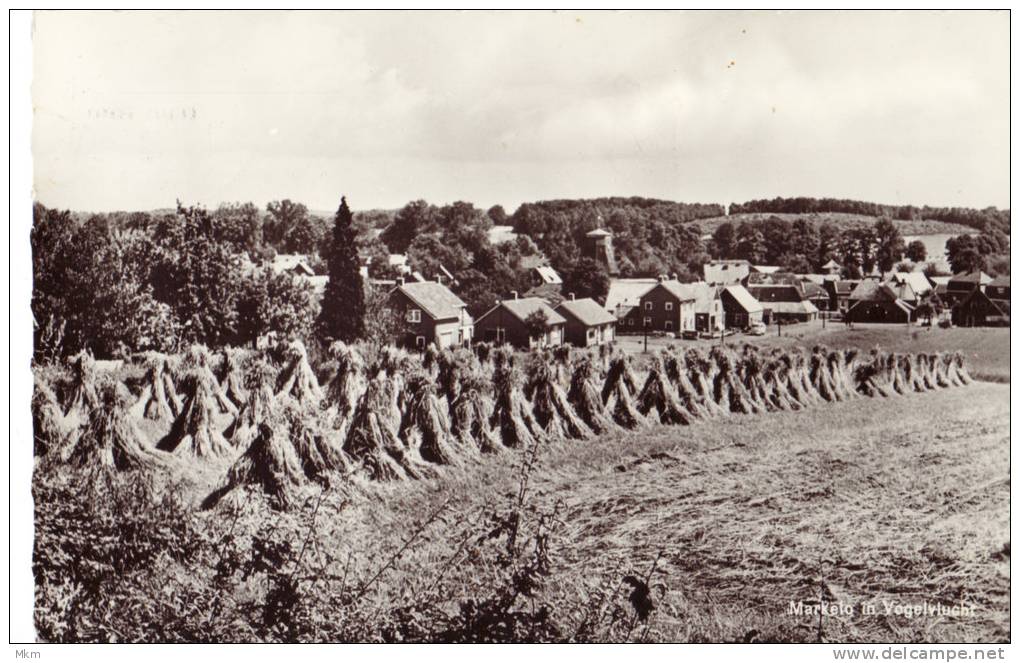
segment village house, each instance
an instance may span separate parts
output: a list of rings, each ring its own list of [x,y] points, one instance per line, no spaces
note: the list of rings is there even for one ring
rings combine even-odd
[[[711,285],[723,285],[746,284],[748,277],[751,272],[751,264],[746,260],[713,260],[705,263],[703,268],[704,280]]]
[[[748,286],[748,290],[753,297],[760,302],[763,309],[763,321],[767,324],[774,322],[788,323],[809,321],[817,318],[818,310],[810,301],[804,300],[800,288],[794,284],[760,284]]]
[[[691,284],[695,295],[695,331],[699,334],[714,335],[725,330],[725,312],[718,288],[703,281]]]
[[[308,263],[309,257],[303,254],[276,254],[272,260],[270,266],[274,274],[281,274],[285,273],[297,276],[303,276],[307,277],[314,276],[315,273]]]
[[[658,332],[679,334],[685,331],[695,332],[695,314],[697,295],[694,284],[683,284],[663,276],[640,297],[639,305],[630,310],[625,318],[627,331],[642,332]]]
[[[910,323],[914,316],[914,308],[898,297],[896,292],[886,283],[882,283],[873,279],[866,279],[856,286],[851,297],[851,304],[845,316],[846,321],[860,323],[898,323],[903,324]]]
[[[572,292],[568,297],[553,309],[562,315],[566,321],[564,332],[566,342],[579,347],[587,347],[607,344],[614,340],[615,334],[616,317],[592,299],[588,298],[576,299]]]
[[[889,281],[897,285],[908,284],[916,299],[916,303],[920,303],[934,293],[934,288],[932,283],[923,272],[895,272],[890,275]]]
[[[479,317],[475,323],[476,337],[484,341],[499,344],[507,343],[515,347],[525,349],[535,347],[557,346],[563,344],[565,327],[567,320],[544,300],[536,297],[518,298],[517,293],[513,293],[513,298],[499,302],[491,309]],[[539,336],[533,337],[526,320],[537,312],[544,314],[547,327]]]
[[[389,311],[401,321],[401,327],[396,340],[398,345],[421,349],[432,343],[441,348],[470,344],[474,333],[474,325],[465,303],[445,286],[437,282],[405,282],[398,278],[396,285],[388,295]]]
[[[1010,277],[997,277],[989,282],[983,290],[976,288],[967,296],[953,307],[951,315],[953,324],[959,326],[1010,326]]]
[[[535,287],[546,286],[551,286],[559,289],[563,283],[561,276],[549,265],[540,265],[531,269],[532,282]]]
[[[763,306],[750,293],[744,286],[738,284],[720,287],[718,291],[721,304],[724,311],[725,327],[729,329],[745,329],[755,323],[762,322],[763,314]]]
[[[617,318],[618,333],[635,333],[640,330],[632,326],[628,331],[627,326],[628,316],[633,309],[640,306],[640,297],[658,283],[658,278],[615,278],[610,280],[609,288],[606,296],[604,308]]]

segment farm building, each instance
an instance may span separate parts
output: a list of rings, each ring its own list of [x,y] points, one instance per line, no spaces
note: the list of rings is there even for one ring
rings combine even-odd
[[[473,336],[473,322],[464,302],[445,286],[436,282],[411,282],[405,283],[398,279],[396,287],[390,291],[388,298],[391,311],[401,320],[403,329],[398,333],[397,344],[407,347],[423,348],[431,343],[441,348],[469,344]]]
[[[518,298],[515,292],[513,298],[501,301],[475,321],[476,339],[499,344],[507,343],[519,348],[555,346],[563,344],[565,327],[567,320],[559,313],[552,309],[545,300],[535,297]],[[526,322],[529,316],[539,312],[545,315],[547,326],[546,330],[537,337],[533,338]]]
[[[850,322],[893,323],[910,323],[913,318],[914,308],[899,298],[894,290],[887,284],[870,279],[863,281],[854,289],[852,303],[845,316]]]
[[[515,241],[517,236],[512,225],[493,225],[487,232],[490,243],[494,245]]]
[[[708,283],[714,285],[729,285],[746,283],[751,270],[751,264],[746,260],[713,260],[704,264],[704,280]]]
[[[682,284],[675,280],[660,277],[657,282],[640,297],[639,305],[630,310],[626,317],[626,331],[633,332],[655,331],[669,333],[680,333],[684,331],[695,331],[696,327],[695,313],[697,297],[696,288],[691,284]]]
[[[801,291],[801,295],[804,300],[810,302],[820,311],[825,311],[830,310],[831,301],[828,293],[822,285],[811,280],[803,280],[799,283]]]
[[[1010,326],[1010,290],[1009,277],[999,277],[989,282],[983,291],[979,289],[975,289],[961,301],[952,307],[952,321],[955,326]]]
[[[898,285],[906,284],[909,285],[918,302],[927,298],[934,290],[932,283],[923,272],[895,272],[889,276],[889,281]]]
[[[717,288],[705,282],[698,282],[690,285],[694,287],[695,299],[695,330],[700,334],[709,334],[713,335],[725,329],[725,311]]]
[[[531,271],[534,286],[562,286],[563,281],[559,274],[550,266],[547,265],[535,266]]]
[[[800,289],[797,285],[787,284],[775,284],[767,285],[762,284],[749,286],[748,290],[754,298],[760,302],[763,309],[763,321],[767,324],[774,322],[805,322],[817,318],[818,310],[810,301],[804,300]]]
[[[726,328],[745,329],[753,323],[762,321],[763,313],[763,307],[749,292],[743,285],[730,285],[719,288],[719,297],[724,314]]]
[[[951,307],[962,301],[971,294],[972,290],[982,290],[992,280],[990,276],[980,271],[963,274],[964,273],[953,275],[946,284],[946,290],[944,294],[940,293],[941,298],[946,305]]]
[[[822,269],[826,274],[838,277],[842,270],[842,266],[833,260],[831,258],[827,263],[822,266]]]
[[[612,341],[615,337],[616,317],[605,309],[594,300],[589,298],[575,299],[572,294],[569,298],[557,305],[554,310],[562,315],[566,321],[564,332],[565,341],[579,347],[585,347],[603,345]]]
[[[858,280],[831,280],[825,282],[824,286],[829,296],[830,303],[829,310],[838,312],[845,316],[851,305],[851,298],[853,291],[861,281]]]

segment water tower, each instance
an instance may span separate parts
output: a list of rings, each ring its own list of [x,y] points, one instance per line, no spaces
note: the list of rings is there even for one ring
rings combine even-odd
[[[616,263],[613,250],[612,239],[612,235],[609,231],[599,228],[586,233],[584,243],[582,250],[583,255],[594,260],[605,267],[607,271],[611,276],[615,276],[619,274],[619,270]]]

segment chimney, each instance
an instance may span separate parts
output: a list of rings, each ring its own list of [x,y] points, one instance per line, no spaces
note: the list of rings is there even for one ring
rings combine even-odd
[[[575,294],[576,293],[570,292],[569,295],[569,299],[573,301],[574,300],[576,299]]]
[[[442,274],[438,274],[436,277],[436,282],[440,284],[443,284],[443,280],[444,278]]]
[[[678,277],[677,273],[673,272],[675,273],[670,274],[670,278],[675,281],[678,280]]]
[[[519,298],[518,295],[518,291],[511,291],[512,297],[515,301],[516,300]]]
[[[398,276],[396,279],[396,285],[398,286],[402,286],[405,284],[405,280],[403,276]]]
[[[660,274],[657,278],[657,282],[661,283],[664,282],[665,278],[665,275]]]

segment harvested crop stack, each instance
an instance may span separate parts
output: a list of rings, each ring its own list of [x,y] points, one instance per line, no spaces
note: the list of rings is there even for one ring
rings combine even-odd
[[[303,404],[317,405],[322,398],[322,393],[316,377],[308,361],[305,345],[298,340],[294,340],[287,349],[288,362],[287,366],[278,378],[275,392],[277,396],[288,396]]]
[[[96,371],[93,356],[83,351],[74,357],[72,365],[73,385],[68,403],[64,413],[68,425],[73,428],[86,424],[89,420],[92,411],[102,406],[96,384]]]
[[[216,393],[208,373],[200,370],[195,370],[183,376],[182,381],[187,396],[181,414],[175,419],[170,431],[157,445],[159,450],[201,458],[212,458],[233,456],[234,450],[214,424],[214,416],[217,406]]]
[[[762,407],[754,402],[753,398],[738,378],[733,360],[728,353],[717,348],[713,348],[709,355],[718,368],[713,387],[714,400],[730,412],[751,414],[762,411]]]
[[[294,449],[305,477],[318,482],[328,482],[329,475],[336,473],[346,473],[349,469],[350,463],[339,445],[332,442],[324,433],[320,424],[319,411],[314,405],[302,403],[286,397],[280,407],[280,415],[281,424],[287,432],[290,442]]]
[[[494,359],[495,366],[493,379],[495,396],[495,401],[490,423],[499,434],[503,445],[512,448],[527,448],[544,439],[544,431],[535,419],[530,406],[521,392],[519,384],[519,373],[514,365],[512,352],[500,349],[496,351]]]
[[[212,403],[216,412],[223,414],[237,415],[237,408],[224,392],[211,366],[212,360],[209,351],[203,344],[192,344],[175,367],[174,383],[182,384],[192,376],[196,374],[201,375],[203,380],[207,383]]]
[[[54,393],[43,380],[36,376],[34,382],[34,390],[31,404],[33,423],[33,449],[34,455],[40,457],[44,456],[59,457],[66,454],[68,445],[73,442],[63,414],[60,409],[59,404]]]
[[[715,377],[718,371],[718,366],[702,353],[696,350],[689,350],[684,354],[684,359],[688,380],[695,390],[699,404],[707,416],[716,416],[728,413],[728,403],[725,408],[715,400],[714,389]]]
[[[775,409],[799,411],[803,407],[789,390],[789,365],[779,356],[773,356],[765,365],[763,371],[763,379],[766,385],[766,399]]]
[[[828,359],[830,370],[836,388],[842,399],[849,399],[858,395],[853,378],[853,373],[857,360],[858,352],[855,348],[844,352],[834,351],[829,354]]]
[[[907,354],[899,357],[899,366],[903,379],[904,384],[907,391],[923,392],[928,390],[918,369],[915,356]]]
[[[554,438],[571,439],[583,439],[591,436],[591,431],[575,411],[568,400],[567,395],[554,372],[556,368],[543,360],[529,364],[529,376],[524,395],[530,398],[535,419],[547,434]]]
[[[209,495],[202,503],[202,509],[212,508],[224,497],[235,490],[252,488],[263,491],[275,508],[286,509],[294,500],[296,494],[307,482],[296,451],[285,433],[286,427],[277,423],[264,422],[259,425],[257,435],[247,450],[229,469],[224,485]]]
[[[365,393],[359,402],[342,449],[352,461],[354,468],[374,480],[385,481],[423,477],[430,474],[422,462],[410,457],[397,433],[400,426],[400,413],[393,410],[392,380],[383,372],[370,379]]]
[[[594,359],[589,356],[583,356],[576,365],[572,377],[567,399],[581,420],[596,434],[601,434],[616,428],[612,418],[607,414],[604,403],[598,389],[595,385],[595,370]]]
[[[931,355],[921,353],[916,356],[918,368],[925,386],[929,390],[935,390],[940,388],[935,372],[934,365],[931,359]]]
[[[271,416],[274,404],[272,389],[274,374],[272,367],[263,359],[253,358],[247,363],[243,387],[248,396],[233,421],[223,433],[224,437],[237,449],[247,449],[253,441],[258,432],[259,425],[268,420]]]
[[[130,470],[151,468],[166,463],[169,459],[147,445],[141,432],[128,413],[130,394],[124,384],[110,381],[101,386],[100,406],[92,409],[81,435],[69,453],[67,460],[70,465],[79,468],[103,468],[119,470]]]
[[[966,366],[963,355],[959,352],[955,352],[952,357],[952,366],[950,371],[961,384],[970,384],[973,380]]]
[[[152,352],[145,359],[146,369],[142,384],[142,390],[131,411],[133,416],[154,421],[171,421],[181,413],[182,405],[168,368],[168,358],[164,354]]]
[[[450,415],[451,432],[463,447],[475,449],[484,453],[499,453],[503,448],[489,423],[492,412],[492,402],[488,394],[490,389],[479,362],[470,349],[446,350],[441,356],[438,379],[440,389],[447,402]]]
[[[693,421],[694,417],[684,406],[666,375],[666,370],[661,356],[654,356],[652,366],[644,385],[636,400],[637,409],[643,415],[647,415],[654,410],[660,422],[664,424],[687,425]]]
[[[664,357],[664,367],[666,376],[675,390],[683,409],[693,417],[700,418],[711,416],[711,410],[705,405],[703,397],[695,385],[690,381],[685,358],[680,356],[673,352],[667,352]]]
[[[768,390],[763,378],[764,364],[758,353],[751,346],[746,346],[737,363],[737,371],[740,383],[745,387],[748,397],[759,413],[776,409],[775,405],[768,399]]]
[[[809,360],[803,352],[793,352],[783,357],[789,360],[789,367],[788,371],[790,391],[802,405],[806,406],[825,401],[812,383],[809,366]]]
[[[249,397],[245,382],[245,376],[243,368],[244,356],[241,350],[225,347],[221,364],[222,368],[220,382],[225,395],[233,404],[239,408],[243,406]]]
[[[627,429],[634,429],[644,424],[645,420],[642,414],[638,411],[632,395],[636,389],[635,380],[630,364],[625,355],[619,355],[611,361],[601,393],[602,399],[607,411],[611,413],[614,422]]]
[[[409,380],[406,388],[408,393],[399,431],[399,437],[406,447],[417,450],[421,457],[428,462],[443,465],[461,465],[464,455],[452,433],[445,406],[437,395],[430,375],[415,375]]]
[[[813,387],[824,400],[831,402],[839,399],[838,398],[828,369],[828,365],[825,354],[817,346],[812,352],[809,359],[809,373]]]
[[[327,383],[325,394],[325,403],[328,415],[327,420],[330,427],[337,432],[337,438],[343,439],[350,424],[355,409],[365,390],[367,384],[364,361],[355,347],[341,342],[336,342],[330,346],[330,353],[337,363],[336,375]]]
[[[955,386],[950,380],[947,370],[947,366],[944,355],[940,353],[934,353],[929,355],[930,369],[936,384],[940,388]]]
[[[864,361],[858,362],[854,370],[853,378],[858,392],[869,397],[887,397],[896,393],[889,376],[889,369],[887,361],[887,357],[874,350],[871,355],[871,361]]]

